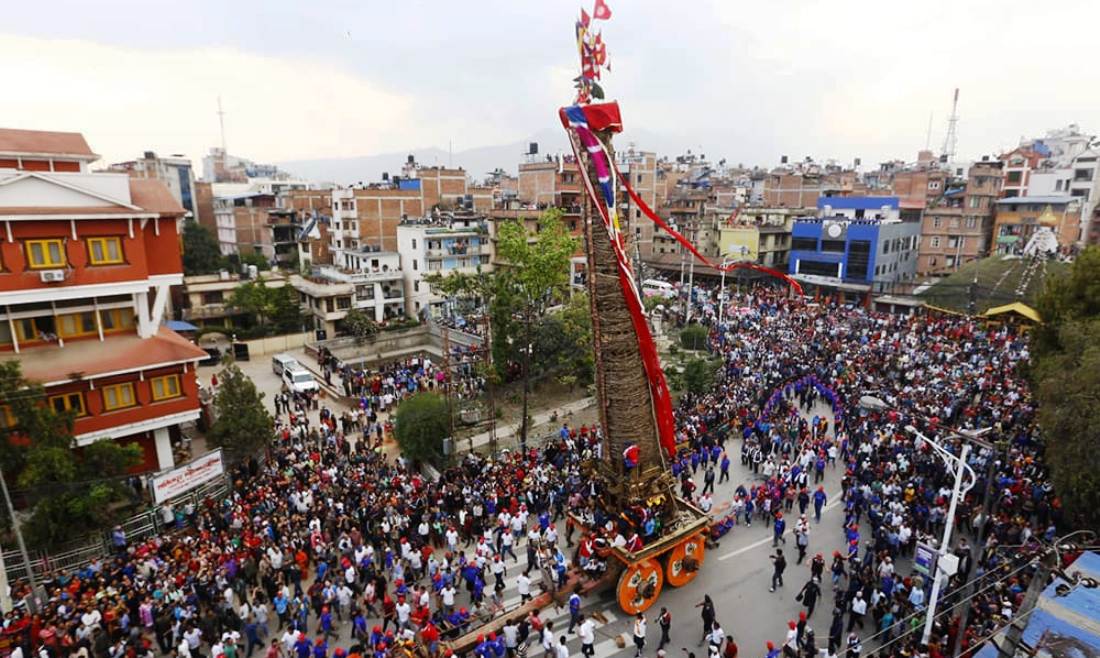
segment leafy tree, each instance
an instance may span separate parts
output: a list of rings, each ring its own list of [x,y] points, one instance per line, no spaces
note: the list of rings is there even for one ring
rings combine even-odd
[[[592,349],[592,330],[590,309],[587,294],[574,294],[559,311],[547,316],[537,325],[533,358],[533,369],[540,373],[555,372],[561,382],[571,385],[587,385],[593,381],[594,371],[594,361]]]
[[[255,251],[239,255],[239,260],[242,265],[255,265],[259,271],[267,271],[271,269],[271,262],[260,252],[255,252]]]
[[[531,236],[519,221],[510,221],[502,224],[498,232],[497,253],[507,265],[502,275],[507,278],[502,284],[514,293],[522,317],[521,342],[523,377],[523,406],[520,439],[521,446],[525,446],[529,428],[528,402],[530,386],[531,349],[533,341],[532,324],[542,318],[551,304],[564,296],[568,289],[570,261],[578,246],[577,240],[571,235],[561,220],[562,212],[557,209],[548,209],[538,220],[537,234]]]
[[[690,324],[682,329],[679,335],[681,344],[684,349],[693,350],[702,350],[707,348],[708,330],[704,326],[697,324]]]
[[[214,400],[215,420],[207,435],[208,445],[223,448],[229,461],[238,461],[255,456],[270,443],[274,435],[274,423],[263,402],[264,394],[258,391],[254,383],[236,365],[231,364],[219,373],[219,384]]]
[[[703,394],[710,390],[714,385],[717,367],[717,363],[701,358],[693,358],[686,363],[682,377],[683,387],[689,392],[695,394]]]
[[[39,385],[24,379],[18,361],[0,362],[0,403],[9,408],[15,423],[0,430],[0,465],[15,487],[25,492],[32,506],[31,516],[23,528],[31,544],[52,547],[107,527],[115,521],[118,514],[118,503],[126,499],[127,491],[121,476],[141,461],[142,451],[137,444],[125,445],[106,439],[78,449],[72,433],[74,412],[59,413],[45,401],[45,390]]]
[[[1086,249],[1078,255],[1068,273],[1063,276],[1048,279],[1043,293],[1037,300],[1037,310],[1044,321],[1033,333],[1035,353],[1039,356],[1061,350],[1061,331],[1064,324],[1078,320],[1085,320],[1100,316],[1100,247],[1094,246]]]
[[[440,394],[423,392],[408,398],[400,403],[394,417],[394,429],[395,437],[404,455],[410,459],[421,461],[438,462],[442,455],[442,442],[450,430],[450,418],[448,404]]]
[[[227,267],[228,261],[221,255],[217,238],[211,231],[194,220],[189,218],[184,225],[182,235],[182,257],[184,273],[188,275],[211,274]]]
[[[1046,447],[1045,455],[1057,493],[1062,499],[1067,519],[1080,528],[1100,527],[1100,453],[1095,449],[1100,443],[1100,248],[1092,247],[1079,254],[1068,274],[1049,282],[1037,304],[1044,321],[1034,332],[1035,367],[1031,371],[1039,404],[1039,421]]]
[[[358,343],[365,339],[378,333],[380,329],[379,325],[369,316],[364,312],[358,309],[352,308],[347,313],[344,319],[340,323],[343,330],[356,338]]]
[[[265,334],[272,329],[282,332],[301,331],[302,316],[296,293],[291,286],[269,287],[262,278],[241,284],[234,289],[227,302],[229,306],[250,315]]]

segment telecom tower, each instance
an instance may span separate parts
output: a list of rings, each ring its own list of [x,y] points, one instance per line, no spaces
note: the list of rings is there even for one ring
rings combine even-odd
[[[957,133],[959,89],[955,87],[951,113],[948,119],[948,125],[942,150],[941,161],[947,163],[953,162],[956,156],[957,144]]]

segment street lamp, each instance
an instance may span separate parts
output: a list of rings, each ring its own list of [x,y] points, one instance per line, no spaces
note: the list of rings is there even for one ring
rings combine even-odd
[[[905,429],[935,450],[949,469],[954,468],[955,474],[953,489],[942,537],[938,549],[939,559],[937,559],[922,637],[922,644],[927,645],[930,639],[940,592],[942,581],[940,572],[949,577],[958,569],[957,559],[949,564],[946,559],[959,499],[969,492],[977,482],[977,476],[967,462],[972,443],[993,451],[993,446],[979,438],[993,429],[985,428],[975,430],[965,429],[951,429],[953,436],[963,439],[960,455],[956,455],[919,431],[912,425],[906,425]],[[893,409],[887,402],[873,395],[860,396],[859,405],[863,408],[879,412]],[[969,473],[970,480],[963,489],[963,470]],[[992,460],[993,456],[991,451],[988,459]]]

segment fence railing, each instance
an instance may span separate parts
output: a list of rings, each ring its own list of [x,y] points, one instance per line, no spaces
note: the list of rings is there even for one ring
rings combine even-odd
[[[31,566],[36,576],[41,577],[61,571],[69,572],[80,569],[94,560],[110,555],[112,548],[110,532],[104,531],[88,538],[83,542],[74,542],[71,548],[54,553],[41,550],[28,550]],[[119,523],[126,535],[128,544],[140,543],[154,535],[177,529],[173,521],[169,529],[161,520],[161,506],[157,506]],[[230,489],[228,475],[208,482],[185,494],[169,501],[175,507],[185,506],[189,503],[198,508],[207,499],[225,497]],[[27,565],[23,561],[19,550],[3,550],[4,566],[9,582],[28,577]]]

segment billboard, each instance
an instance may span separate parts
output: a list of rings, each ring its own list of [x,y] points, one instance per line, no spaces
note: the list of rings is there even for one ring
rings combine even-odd
[[[720,228],[719,247],[723,260],[756,262],[759,255],[759,244],[760,236],[758,228],[754,227],[724,227]]]
[[[222,451],[219,449],[182,465],[152,477],[151,485],[154,504],[158,504],[182,494],[219,477],[224,474],[224,464],[222,456]]]

